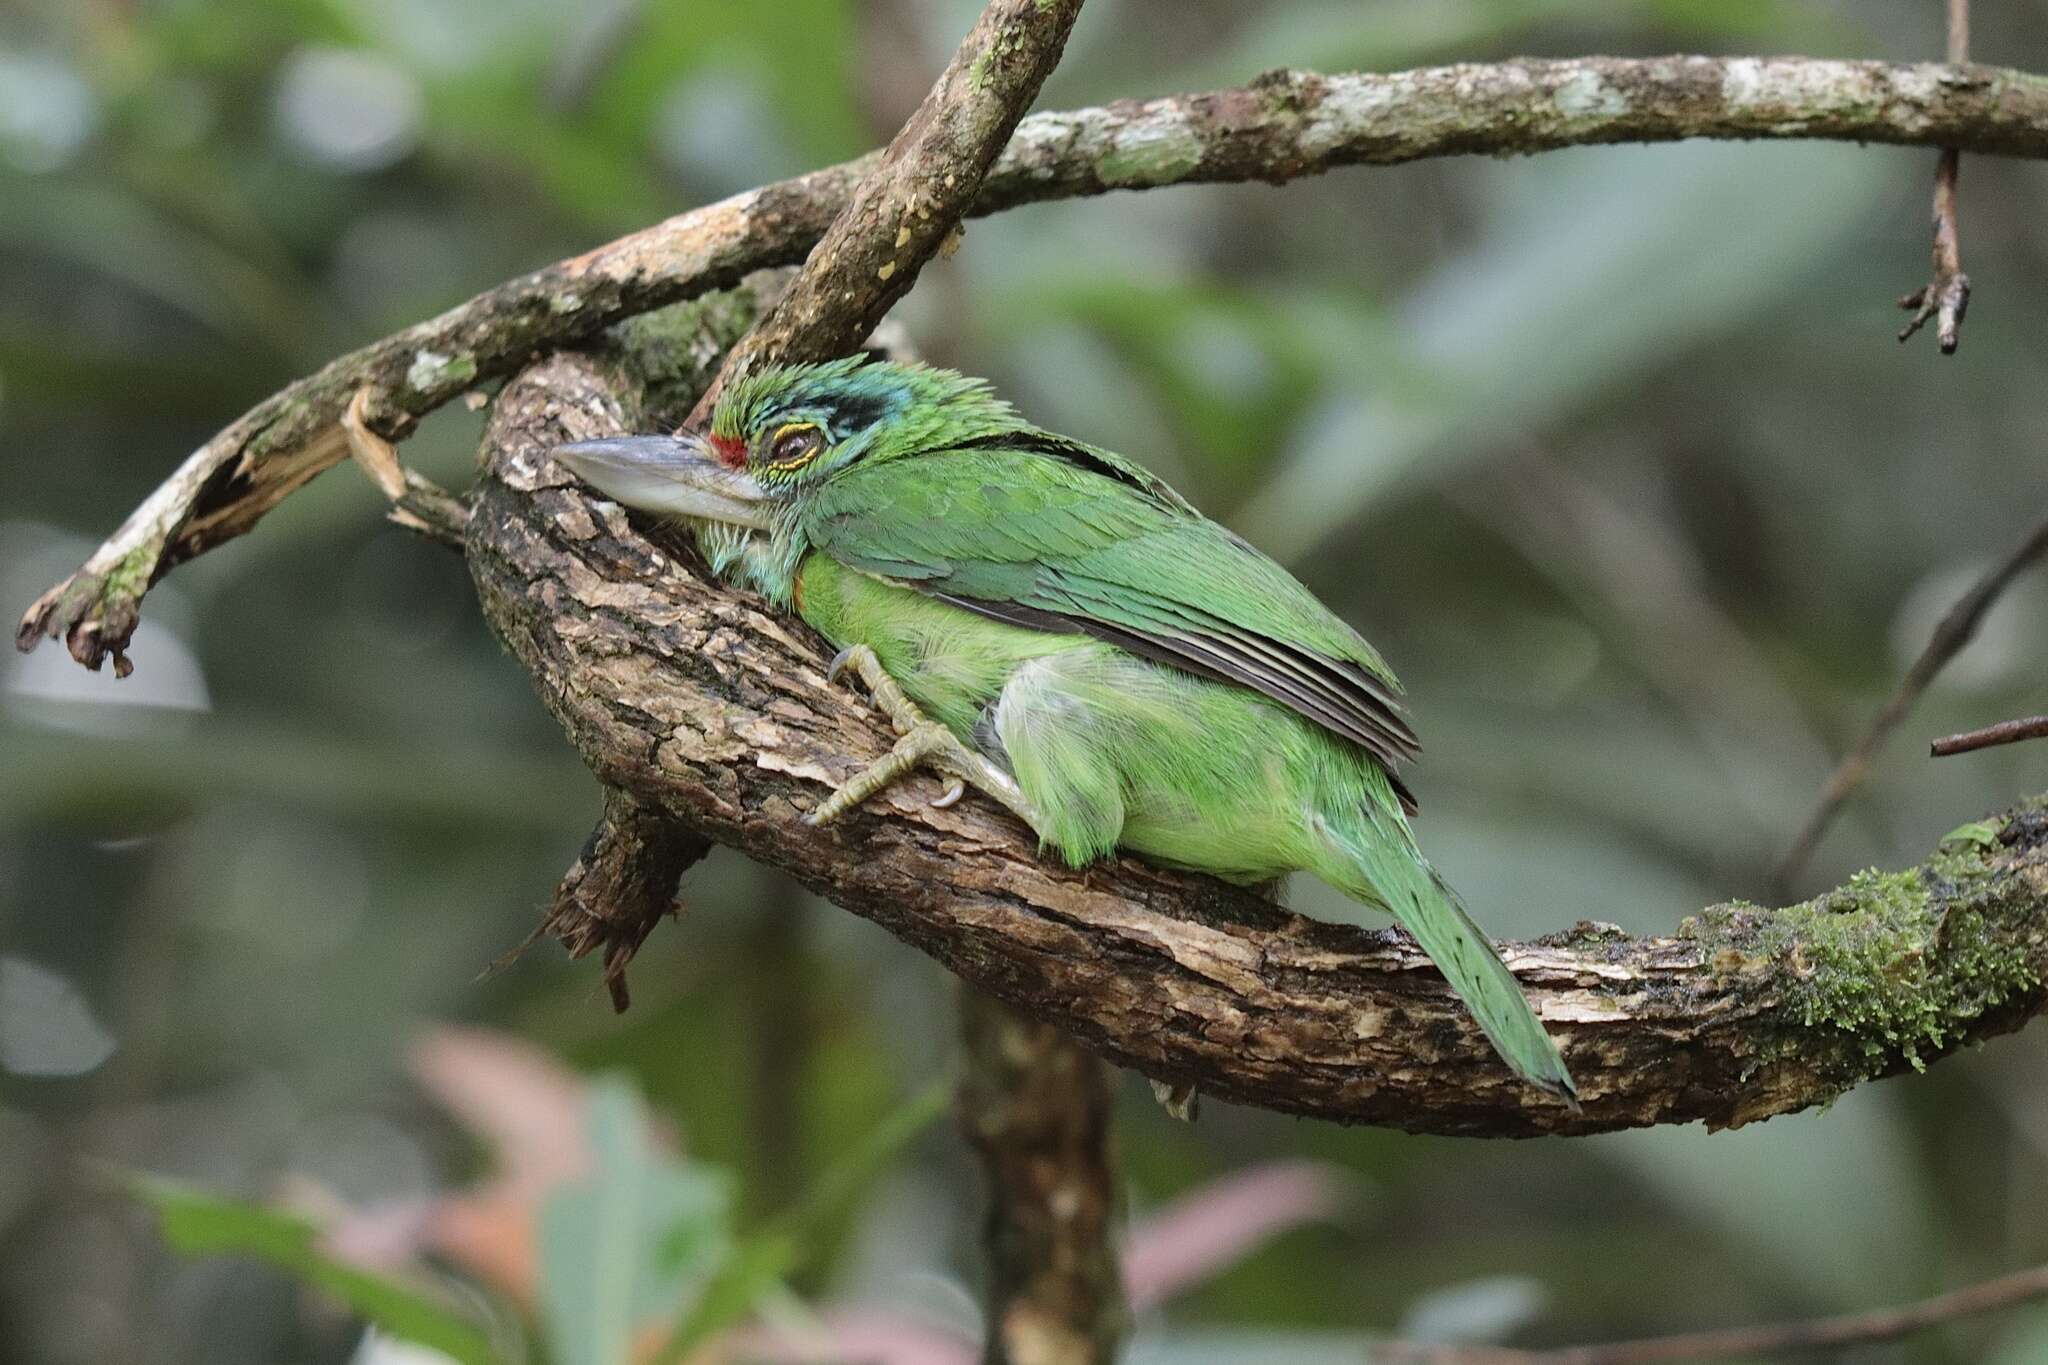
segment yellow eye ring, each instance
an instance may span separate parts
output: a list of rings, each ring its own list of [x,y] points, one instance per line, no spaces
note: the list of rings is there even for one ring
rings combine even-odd
[[[821,430],[814,422],[789,423],[777,429],[770,440],[768,468],[779,473],[793,472],[802,468],[816,458],[825,446]]]

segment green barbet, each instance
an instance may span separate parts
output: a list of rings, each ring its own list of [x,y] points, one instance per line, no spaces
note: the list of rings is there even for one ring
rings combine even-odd
[[[709,431],[562,445],[553,454],[603,493],[630,507],[688,520],[713,570],[797,614],[842,651],[832,675],[854,667],[903,735],[891,753],[853,778],[808,817],[824,824],[917,765],[953,778],[946,801],[970,783],[1013,811],[1058,855],[1077,868],[1117,848],[1246,884],[1304,869],[1396,919],[1434,960],[1509,1066],[1534,1085],[1570,1100],[1574,1085],[1556,1047],[1495,950],[1418,848],[1407,822],[1415,804],[1397,769],[1418,751],[1393,674],[1377,652],[1281,567],[1125,458],[1031,426],[981,382],[946,370],[856,359],[762,371],[730,386],[716,403]]]

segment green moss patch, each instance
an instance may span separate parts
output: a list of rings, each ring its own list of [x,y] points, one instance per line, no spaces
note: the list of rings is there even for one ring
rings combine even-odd
[[[1860,872],[1844,886],[1804,903],[1773,911],[1742,904],[1716,906],[1689,920],[1680,933],[1710,949],[1709,961],[1721,973],[1767,971],[1765,989],[1780,995],[1806,1030],[1837,1030],[1868,1075],[1900,1058],[1919,1069],[1927,1058],[1960,1041],[1986,1012],[2038,985],[2026,921],[2038,897],[2009,863],[2007,849],[2023,825],[2039,824],[2039,813],[2023,811],[2006,820],[1982,822],[1958,829],[1927,864],[1903,872]]]

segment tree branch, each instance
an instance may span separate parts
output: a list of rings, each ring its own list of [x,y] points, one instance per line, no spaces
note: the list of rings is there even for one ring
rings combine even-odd
[[[1935,739],[1930,743],[1930,757],[1946,757],[2026,740],[2048,737],[2048,716],[2033,716],[2009,720],[1978,729]]]
[[[983,1237],[989,1273],[985,1365],[1111,1365],[1127,1326],[1121,1273],[1114,1245],[1119,1206],[1111,1137],[1112,1090],[1103,1066],[1065,1034],[968,988],[960,1003],[966,1060],[960,1092],[960,1128],[981,1159],[989,1194]]]
[[[1304,920],[1240,888],[1119,858],[1073,874],[1040,859],[1028,832],[976,795],[943,811],[927,807],[937,785],[913,778],[822,834],[798,823],[830,786],[888,747],[887,728],[855,694],[824,684],[825,651],[803,626],[698,575],[690,553],[648,537],[614,504],[592,499],[545,455],[555,444],[647,428],[621,367],[569,354],[540,363],[506,388],[493,412],[467,552],[484,610],[599,779],[714,839],[788,871],[818,892],[890,930],[977,987],[1155,1079],[1282,1111],[1431,1132],[1523,1136],[1700,1120],[1730,1126],[1824,1102],[1847,1088],[2017,1027],[2048,1004],[2048,814],[2031,805],[1963,832],[1919,869],[1863,876],[1815,901],[1774,913],[1743,905],[1709,907],[1669,938],[1635,938],[1596,924],[1506,950],[1507,959],[1562,1044],[1585,1099],[1582,1114],[1515,1084],[1429,962],[1405,937]]]
[[[679,915],[678,884],[684,873],[707,854],[711,844],[664,812],[641,803],[623,791],[607,789],[604,812],[579,857],[564,876],[541,923],[527,944],[544,934],[558,938],[573,959],[602,949],[605,983],[615,1011],[624,1012],[631,1002],[624,971],[638,950],[662,919]]]
[[[717,377],[702,392],[693,422],[705,414],[719,386],[757,363],[836,357],[849,352],[868,336],[971,204],[987,172],[1062,52],[1082,0],[991,0],[919,108],[855,187],[850,199],[792,281],[777,294],[757,289],[752,297],[775,297],[771,310],[726,355]],[[674,914],[676,881],[709,847],[700,837],[617,789],[608,789],[605,815],[567,875],[535,937],[551,932],[577,957],[601,945],[605,951],[605,978],[616,1011],[629,1006],[625,968],[662,916]],[[392,499],[404,493],[407,482],[392,447],[364,423],[367,388],[358,391],[342,418],[350,452]]]
[[[995,0],[987,5],[944,71],[853,193],[768,316],[733,349],[692,413],[691,425],[700,425],[723,385],[765,364],[829,360],[851,353],[910,288],[924,265],[951,238],[981,192],[990,169],[1062,54],[1082,0]]]
[[[1277,183],[1347,165],[1391,164],[1444,155],[1530,153],[1574,145],[1707,138],[1806,138],[1951,147],[1988,155],[2048,157],[2048,78],[2010,70],[1779,58],[1588,58],[1443,67],[1380,76],[1272,72],[1247,87],[1026,118],[991,172],[972,210],[977,216],[1035,202],[1180,183],[1258,180]],[[95,668],[127,646],[146,590],[171,567],[248,530],[286,495],[349,454],[341,420],[359,393],[361,425],[388,440],[400,440],[424,414],[554,347],[582,343],[623,318],[730,285],[752,270],[801,260],[844,207],[873,156],[758,189],[697,209],[488,291],[446,313],[356,351],[263,401],[192,454],[72,576],[31,605],[16,633],[19,648],[60,637],[80,662]]]
[[[1891,1341],[1968,1316],[2004,1309],[2048,1297],[2048,1266],[2037,1266],[1904,1306],[1817,1319],[1552,1349],[1520,1349],[1503,1347],[1393,1342],[1376,1345],[1369,1354],[1369,1365],[1664,1365],[1829,1349]]]

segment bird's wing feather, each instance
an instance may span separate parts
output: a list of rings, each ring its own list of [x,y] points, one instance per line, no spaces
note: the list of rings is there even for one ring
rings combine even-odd
[[[1113,455],[1042,433],[1025,432],[942,452],[856,464],[819,488],[801,514],[811,544],[849,566],[900,581],[979,613],[1039,629],[1082,631],[1157,660],[1252,688],[1372,752],[1390,771],[1418,751],[1413,733],[1400,715],[1398,682],[1375,651],[1286,571],[1232,533],[1203,517],[1153,476]]]

